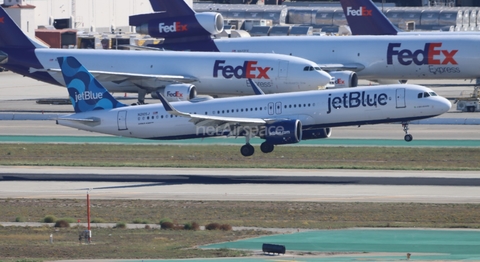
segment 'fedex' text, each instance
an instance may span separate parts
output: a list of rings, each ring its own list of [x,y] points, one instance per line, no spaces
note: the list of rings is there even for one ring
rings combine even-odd
[[[260,67],[254,66],[259,62],[255,61],[245,61],[243,65],[235,67],[230,65],[225,65],[225,60],[216,60],[214,65],[213,72],[213,77],[217,78],[220,72],[223,77],[227,79],[234,77],[238,79],[246,78],[255,79],[270,79],[267,73],[270,69],[270,67]]]
[[[372,16],[372,10],[367,9],[364,7],[360,7],[360,8],[356,10],[351,7],[347,7],[347,16]]]
[[[165,23],[160,23],[159,26],[159,32],[162,33],[181,32],[183,32],[188,31],[187,26],[186,24],[182,24],[179,22],[175,22],[171,25],[165,25]]]
[[[459,50],[445,50],[441,49],[443,43],[426,43],[423,49],[419,49],[414,51],[407,49],[400,49],[402,43],[389,43],[387,51],[387,64],[393,64],[394,55],[396,56],[399,63],[406,66],[413,63],[416,65],[445,65],[449,64],[456,65],[458,64],[454,57]]]

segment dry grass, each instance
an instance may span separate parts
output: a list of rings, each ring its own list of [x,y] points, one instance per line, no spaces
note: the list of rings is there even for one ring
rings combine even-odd
[[[265,168],[271,167],[282,168],[314,168],[359,169],[448,170],[480,170],[478,155],[480,155],[480,148],[462,148],[460,155],[456,149],[432,148],[371,147],[279,147],[269,155],[260,153],[248,158],[241,157],[238,146],[217,146],[151,145],[115,145],[79,144],[0,144],[0,165],[31,165],[54,166],[113,166],[117,167],[126,166],[153,167],[220,167]]]
[[[121,200],[92,200],[92,215],[103,219],[107,222],[116,223],[120,221],[132,222],[140,217],[153,222],[169,216],[176,225],[196,221],[201,225],[212,223],[270,228],[308,228],[321,229],[355,227],[420,227],[443,228],[480,228],[479,216],[480,204],[428,204],[406,203],[338,203],[284,202],[176,201]],[[176,258],[244,256],[249,254],[245,252],[225,249],[215,250],[198,250],[196,246],[264,235],[272,233],[253,230],[230,231],[216,230],[177,230],[100,228],[93,225],[93,245],[79,244],[78,233],[84,229],[72,224],[72,228],[55,229],[51,227],[26,228],[16,227],[0,227],[0,260],[16,261],[20,258],[35,259],[103,259]],[[86,208],[85,201],[62,199],[41,200],[27,199],[0,199],[0,221],[13,221],[19,213],[28,221],[38,222],[48,213],[60,217],[74,217],[85,222]],[[54,234],[54,245],[49,244],[49,234]]]

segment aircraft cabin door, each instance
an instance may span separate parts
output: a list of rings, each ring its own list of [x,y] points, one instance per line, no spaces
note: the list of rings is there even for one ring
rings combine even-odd
[[[405,88],[399,88],[397,89],[396,90],[396,108],[404,108],[406,107],[405,96]]]
[[[273,115],[274,113],[274,104],[275,103],[272,102],[268,103],[268,113],[269,115]]]
[[[289,63],[288,61],[280,60],[279,59],[278,76],[280,78],[286,78],[288,77],[288,73]]]
[[[119,111],[118,114],[117,120],[118,126],[118,130],[120,131],[124,130],[128,130],[126,120],[127,111],[123,110],[124,111]]]
[[[282,113],[282,103],[280,102],[276,102],[276,103],[275,107],[276,105],[275,111],[277,115],[283,114]]]

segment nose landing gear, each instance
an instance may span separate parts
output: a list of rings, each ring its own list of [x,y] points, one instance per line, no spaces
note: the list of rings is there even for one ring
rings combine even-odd
[[[408,133],[409,128],[409,124],[407,123],[402,123],[403,130],[405,133],[404,140],[407,142],[411,142],[413,140],[413,136],[412,135]]]

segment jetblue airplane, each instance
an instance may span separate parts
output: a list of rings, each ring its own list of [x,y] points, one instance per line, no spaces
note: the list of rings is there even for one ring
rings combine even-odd
[[[222,54],[215,52],[198,53],[145,51],[140,52],[116,50],[56,49],[51,49],[25,35],[10,17],[6,13],[4,9],[0,7],[0,61],[0,65],[16,73],[56,85],[66,86],[55,58],[63,56],[74,56],[90,69],[92,74],[111,92],[130,92],[139,93],[139,102],[142,102],[147,93],[161,92],[169,101],[188,100],[195,98],[197,88],[199,93],[215,96],[233,96],[254,94],[246,78],[251,78],[267,93],[275,93],[323,89],[330,81],[331,77],[314,63],[305,59],[279,54],[240,54],[236,53]]]
[[[332,127],[402,122],[406,142],[414,139],[408,132],[408,121],[432,117],[445,113],[450,109],[451,103],[428,88],[415,85],[399,85],[359,87],[355,89],[338,89],[265,95],[253,81],[249,79],[250,84],[257,95],[251,96],[224,98],[194,102],[189,101],[177,102],[174,107],[162,95],[158,94],[162,104],[152,104],[141,106],[127,106],[118,101],[73,57],[60,57],[56,59],[60,65],[75,113],[57,118],[57,124],[88,131],[127,137],[162,140],[196,138],[218,136],[245,136],[246,144],[240,149],[242,156],[252,156],[255,148],[249,143],[250,138],[257,136],[265,140],[259,148],[265,153],[272,152],[277,145],[298,143],[302,140],[326,138],[330,136]]]
[[[480,35],[479,31],[458,31],[452,32],[430,31],[432,32],[419,31],[405,32],[401,31],[395,26],[391,22],[379,9],[371,0],[340,0],[344,12],[353,35],[440,35],[444,37],[451,37],[459,35]]]
[[[175,23],[186,24],[182,37],[183,42],[171,45],[167,44],[158,46],[175,50],[210,51],[253,53],[272,53],[292,55],[312,60],[334,77],[338,78],[337,74],[348,74],[342,78],[349,82],[356,73],[358,78],[388,82],[401,79],[471,79],[480,77],[480,71],[476,68],[480,57],[480,49],[476,47],[480,44],[480,36],[472,35],[457,35],[451,38],[437,35],[391,36],[347,36],[341,37],[291,36],[212,39],[197,41],[193,38],[191,42],[185,41],[185,34],[189,32],[196,35],[200,34],[198,29],[179,18]],[[148,23],[149,34],[154,37],[165,37],[176,32],[164,32],[159,35],[161,19],[152,20],[153,14],[141,20],[142,15],[137,15],[135,20],[130,20],[131,26],[140,26]],[[168,0],[168,2],[176,2],[183,7],[174,11],[177,13],[191,13],[191,8],[182,0]],[[152,4],[166,2],[167,0],[150,0]],[[170,8],[165,10],[166,13],[171,12]]]

